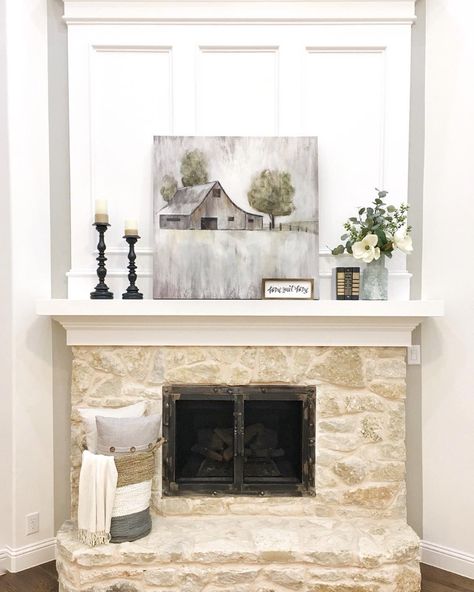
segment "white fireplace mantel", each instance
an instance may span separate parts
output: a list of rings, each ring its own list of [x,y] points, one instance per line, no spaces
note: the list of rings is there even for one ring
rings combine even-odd
[[[68,345],[139,345],[148,346],[159,345],[298,346],[320,345],[325,346],[411,346],[411,332],[424,319],[443,315],[443,303],[439,301],[333,301],[329,300],[309,301],[264,301],[154,300],[132,301],[48,300],[37,303],[37,311],[39,315],[52,317],[66,329]]]

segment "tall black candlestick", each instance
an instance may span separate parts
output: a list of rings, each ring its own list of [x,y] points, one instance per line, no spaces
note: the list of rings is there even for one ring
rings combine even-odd
[[[96,228],[99,234],[99,241],[97,247],[99,254],[97,258],[98,265],[97,270],[97,275],[99,279],[99,282],[96,286],[94,291],[90,293],[90,299],[113,299],[113,294],[109,289],[105,282],[105,278],[107,273],[105,262],[108,260],[105,256],[106,243],[105,245],[104,235],[107,229],[110,225],[107,223],[99,223],[97,222],[93,224]]]
[[[129,245],[129,251],[128,255],[129,263],[128,267],[129,271],[128,277],[130,285],[127,288],[126,292],[122,294],[122,299],[143,299],[143,294],[139,292],[139,290],[135,283],[137,279],[135,260],[136,260],[136,255],[134,247],[135,244],[140,237],[141,236],[135,235],[126,235],[123,237]]]

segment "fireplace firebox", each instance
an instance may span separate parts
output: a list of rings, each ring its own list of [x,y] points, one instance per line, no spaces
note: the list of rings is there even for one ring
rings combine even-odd
[[[165,440],[163,451],[163,491],[165,495],[186,495],[193,494],[212,495],[233,494],[265,495],[314,495],[315,433],[315,387],[265,385],[261,386],[172,385],[163,388],[163,433]]]

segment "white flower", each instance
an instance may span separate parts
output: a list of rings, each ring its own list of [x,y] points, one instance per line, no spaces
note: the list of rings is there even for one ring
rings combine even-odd
[[[406,227],[402,227],[396,231],[393,240],[395,247],[399,249],[406,254],[412,253],[413,249],[411,236],[407,236]]]
[[[362,240],[354,243],[352,247],[352,251],[353,255],[356,259],[360,259],[366,263],[369,263],[374,260],[378,260],[380,257],[380,248],[376,247],[378,240],[377,235],[373,234],[367,234]]]

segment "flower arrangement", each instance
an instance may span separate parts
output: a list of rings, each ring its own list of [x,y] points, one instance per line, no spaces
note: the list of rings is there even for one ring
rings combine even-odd
[[[398,249],[407,254],[413,252],[412,240],[410,235],[411,227],[407,225],[408,204],[401,204],[398,208],[392,205],[388,205],[383,201],[388,192],[376,189],[378,195],[370,207],[363,207],[358,210],[358,217],[352,217],[343,225],[346,233],[341,236],[341,241],[345,241],[345,244],[340,244],[331,251],[333,255],[340,255],[347,252],[357,259],[368,263],[379,259],[382,254],[391,258],[393,250]]]

